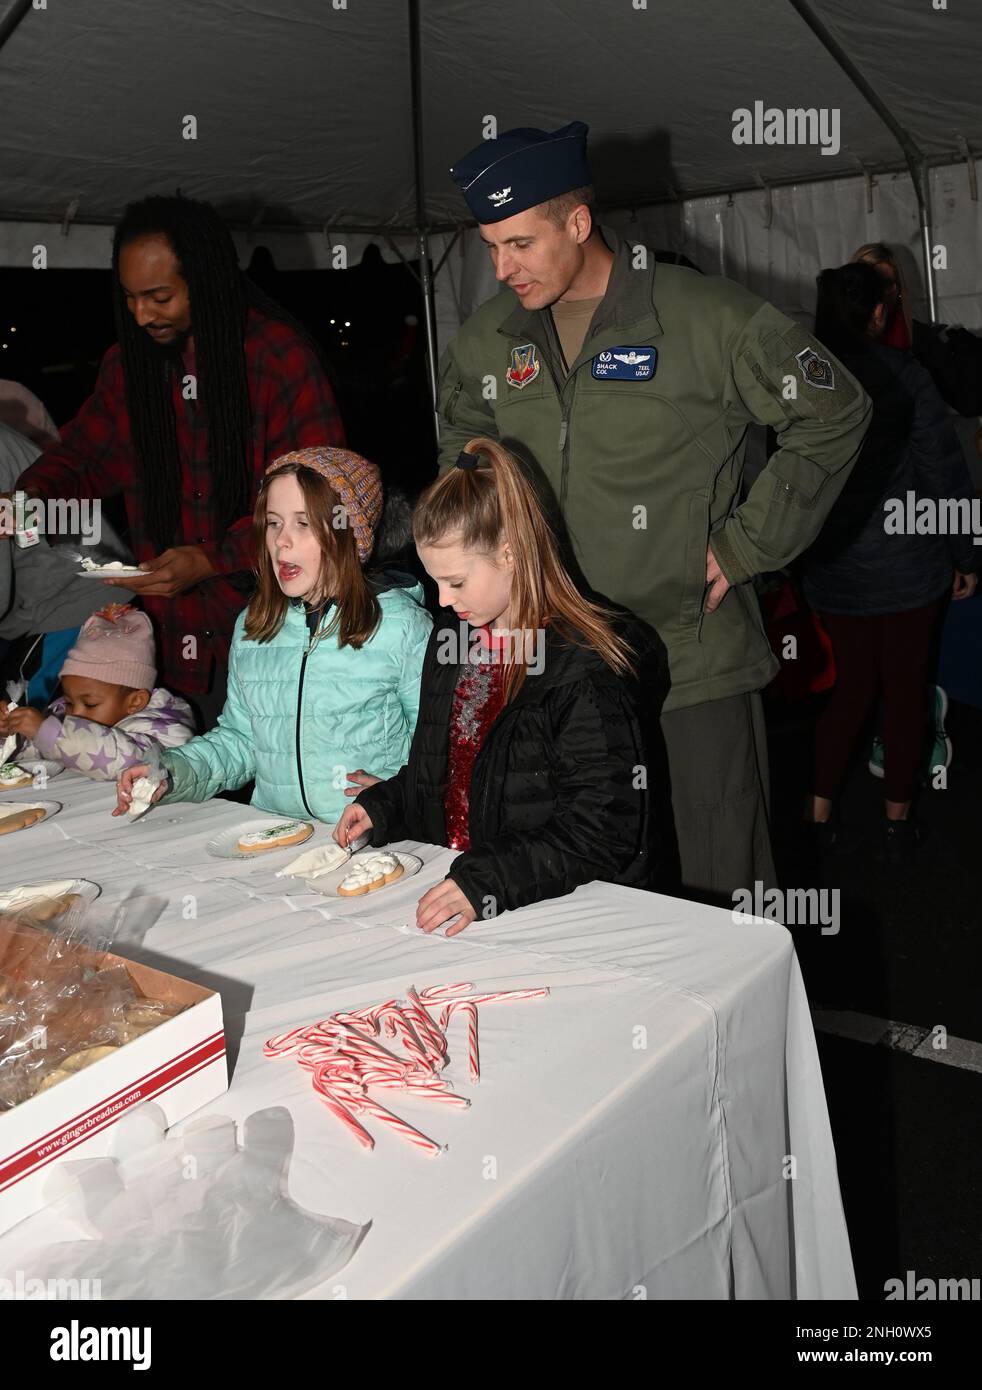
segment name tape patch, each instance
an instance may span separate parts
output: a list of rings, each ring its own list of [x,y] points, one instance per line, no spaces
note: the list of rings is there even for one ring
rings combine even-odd
[[[657,360],[657,349],[647,345],[640,346],[617,346],[600,352],[593,358],[591,370],[594,378],[600,380],[647,380],[654,376]]]

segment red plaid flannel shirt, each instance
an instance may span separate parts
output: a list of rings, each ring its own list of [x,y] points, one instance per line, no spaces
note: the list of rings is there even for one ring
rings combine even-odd
[[[181,531],[172,544],[201,545],[217,575],[174,597],[146,596],[142,601],[155,626],[158,646],[159,683],[188,695],[208,692],[215,659],[226,665],[235,618],[245,605],[247,595],[226,576],[254,569],[250,514],[237,519],[224,534],[217,534],[211,506],[211,474],[208,466],[206,420],[202,403],[183,400],[180,375],[174,374],[173,399],[181,464]],[[117,344],[103,358],[94,392],[71,423],[63,428],[61,441],[45,451],[17,482],[30,498],[101,499],[123,493],[134,553],[140,563],[157,553],[145,530],[142,497],[126,406],[122,364]],[[289,326],[249,309],[245,345],[253,428],[253,496],[269,462],[284,452],[315,445],[344,446],[344,432],[331,388],[316,357]]]

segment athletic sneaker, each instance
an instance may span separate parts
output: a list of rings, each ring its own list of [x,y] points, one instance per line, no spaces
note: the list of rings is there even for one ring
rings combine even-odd
[[[885,743],[881,737],[876,736],[873,741],[868,766],[872,775],[881,779],[885,776]]]
[[[937,767],[950,767],[952,759],[952,744],[945,728],[945,720],[948,708],[948,697],[943,688],[937,686],[933,688],[933,703],[934,725],[929,752],[923,774],[923,781],[930,781]],[[879,778],[884,778],[885,748],[884,740],[878,736],[874,738],[868,765],[870,773]]]
[[[934,727],[930,761],[926,773],[926,780],[930,780],[935,770],[940,767],[946,768],[950,766],[953,754],[952,744],[945,727],[945,720],[948,710],[948,696],[942,687],[934,686]]]

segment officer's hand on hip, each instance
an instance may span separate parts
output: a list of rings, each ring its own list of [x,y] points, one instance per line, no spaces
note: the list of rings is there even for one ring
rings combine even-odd
[[[713,612],[719,605],[731,586],[726,577],[721,570],[710,545],[707,549],[706,580],[709,589],[705,602],[705,612]]]

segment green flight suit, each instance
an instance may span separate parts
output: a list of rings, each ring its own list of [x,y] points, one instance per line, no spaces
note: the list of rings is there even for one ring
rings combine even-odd
[[[684,882],[705,891],[728,892],[753,885],[713,870],[714,850],[686,853],[691,831],[713,805],[722,822],[704,841],[720,844],[746,821],[745,783],[766,768],[766,753],[752,733],[741,739],[750,760],[736,800],[706,782],[704,768],[686,778],[684,750],[672,732],[673,712],[704,706],[701,728],[720,743],[719,758],[732,756],[718,727],[723,701],[761,690],[777,671],[751,581],[755,574],[780,569],[810,545],[844,485],[868,426],[871,404],[855,379],[810,332],[735,282],[656,262],[653,253],[600,228],[614,258],[606,291],[567,376],[551,313],[523,309],[512,290],[504,289],[470,315],[442,359],[440,386],[440,469],[450,467],[467,441],[480,434],[498,439],[528,463],[565,545],[589,586],[632,609],[655,627],[668,647],[672,685],[663,710]],[[741,490],[746,431],[753,421],[774,427],[780,445],[743,500]],[[708,544],[732,587],[714,613],[704,612]],[[743,708],[754,722],[753,701],[736,701],[726,709]],[[761,855],[752,850],[743,859],[752,869]],[[699,714],[686,720],[687,739]]]

